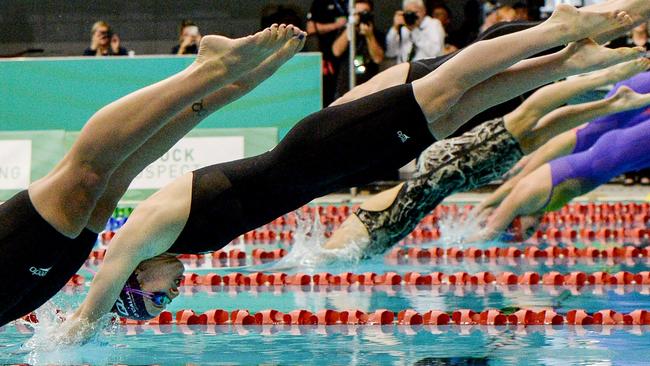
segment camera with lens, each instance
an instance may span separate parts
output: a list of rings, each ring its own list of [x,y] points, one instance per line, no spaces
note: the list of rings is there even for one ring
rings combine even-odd
[[[405,24],[409,26],[415,25],[419,18],[418,14],[415,12],[409,11],[403,13],[403,16]]]
[[[359,23],[364,24],[370,24],[374,22],[374,15],[372,12],[368,11],[365,11],[358,13],[359,21]]]
[[[108,29],[108,30],[100,32],[99,31],[99,36],[102,38],[108,38],[108,39],[112,38],[113,35],[113,31],[110,29]]]

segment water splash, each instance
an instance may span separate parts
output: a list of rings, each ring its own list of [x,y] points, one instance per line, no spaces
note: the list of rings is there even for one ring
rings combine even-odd
[[[59,306],[49,301],[35,312],[39,322],[35,324],[26,324],[34,329],[34,335],[21,346],[21,353],[25,353],[25,362],[34,365],[56,364],[107,363],[117,359],[118,355],[111,351],[117,346],[109,344],[106,338],[108,335],[115,334],[117,330],[117,323],[114,314],[107,314],[93,326],[84,323],[83,326],[97,331],[87,342],[81,339],[80,332],[71,331],[72,327],[80,325],[79,323],[65,322],[64,318],[72,316],[73,312],[71,307],[66,311],[61,311]]]
[[[468,244],[466,239],[482,229],[481,224],[473,212],[467,213],[448,213],[440,217],[438,224],[441,236],[439,240],[439,246],[445,248],[454,246],[455,247],[463,247]],[[475,246],[476,242],[471,244]]]
[[[275,270],[298,269],[308,271],[314,271],[318,268],[324,265],[334,263],[357,263],[362,257],[363,252],[361,247],[352,241],[346,248],[338,249],[326,249],[322,247],[327,241],[325,234],[326,229],[322,223],[318,212],[316,212],[313,218],[306,216],[304,217],[299,215],[296,231],[294,233],[294,243],[288,253],[278,262],[272,265],[270,269]]]

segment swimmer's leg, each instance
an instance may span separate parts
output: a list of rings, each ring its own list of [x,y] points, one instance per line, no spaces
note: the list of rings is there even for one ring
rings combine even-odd
[[[521,148],[527,153],[535,150],[556,135],[601,116],[617,112],[616,108],[630,109],[635,107],[635,103],[643,103],[644,100],[628,93],[620,93],[615,96],[603,100],[558,108],[569,102],[573,98],[596,88],[625,80],[639,73],[647,70],[650,66],[650,60],[644,58],[619,64],[595,73],[584,75],[547,86],[538,90],[525,101],[515,110],[504,117],[507,129],[520,141]]]
[[[503,72],[468,90],[460,99],[436,124],[439,131],[443,131],[447,135],[452,133],[459,127],[484,110],[498,104],[502,103],[542,85],[576,74],[592,71],[618,63],[640,57],[640,51],[633,48],[610,49],[600,46],[589,40],[583,40],[569,45],[562,50],[552,54],[522,61]],[[487,99],[485,95],[491,95]]]
[[[484,217],[490,211],[505,199],[519,182],[538,168],[552,160],[572,153],[576,147],[577,141],[576,129],[563,133],[553,138],[530,155],[522,169],[515,175],[499,186],[499,188],[493,192],[478,205],[474,209],[475,217]]]
[[[534,128],[532,129],[522,141],[522,148],[532,151],[542,145],[551,138],[561,132],[569,128],[581,125],[596,118],[625,111],[644,107],[650,104],[650,94],[638,94],[627,86],[623,86],[617,90],[615,94],[605,99],[593,102],[566,106],[558,109],[541,118]]]
[[[71,237],[76,237],[86,225],[95,204],[108,184],[110,176],[123,161],[181,110],[204,96],[236,80],[286,43],[276,26],[249,37],[234,40],[216,36],[204,37],[201,43],[199,54],[195,62],[183,71],[162,81],[137,91],[112,103],[98,111],[88,122],[70,151],[50,174],[32,184],[29,190],[31,199],[42,217],[60,232]]]
[[[534,151],[519,173],[508,180],[476,207],[475,211],[480,215],[499,204],[515,187],[525,177],[544,164],[556,158],[573,152],[577,142],[576,130],[559,133],[565,129],[594,119],[599,116],[610,115],[621,110],[634,109],[636,105],[645,103],[647,98],[632,92],[628,89],[623,89],[611,97],[596,102],[565,106],[558,109],[553,109],[563,104],[574,96],[594,88],[626,79],[637,73],[646,70],[650,64],[647,59],[639,59],[611,67],[600,72],[576,78],[542,88],[532,95],[516,110],[505,117],[506,123],[521,136],[521,146],[526,151]]]
[[[466,48],[442,66],[422,79],[413,82],[414,95],[429,123],[432,132],[439,140],[449,135],[449,126],[440,127],[437,120],[448,111],[450,107],[458,101],[467,90],[513,65],[520,60],[550,48],[588,37],[592,34],[632,22],[624,12],[604,14],[584,12],[570,6],[560,5],[546,22],[532,28],[493,39],[478,42]]]
[[[172,118],[164,127],[148,140],[122,163],[111,177],[106,189],[97,203],[88,223],[90,229],[97,232],[101,231],[110,217],[119,200],[126,191],[131,182],[141,171],[171,148],[174,144],[209,115],[238,99],[252,90],[267,79],[303,47],[305,38],[290,37],[279,51],[273,54],[252,70],[248,72],[238,80],[215,92],[202,98],[200,101],[189,106]],[[289,25],[289,31],[298,34],[301,30]]]

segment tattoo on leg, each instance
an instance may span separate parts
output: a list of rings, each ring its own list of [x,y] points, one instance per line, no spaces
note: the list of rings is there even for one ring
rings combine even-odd
[[[192,111],[196,113],[199,117],[200,116],[204,113],[204,109],[203,100],[200,100],[200,101],[193,103],[191,109],[192,107]]]

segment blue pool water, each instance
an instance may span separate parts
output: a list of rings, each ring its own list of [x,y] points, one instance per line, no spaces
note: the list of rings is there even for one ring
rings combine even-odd
[[[33,336],[27,329],[9,325],[0,334],[0,364],[24,363],[39,364],[249,364],[366,365],[370,364],[423,365],[504,365],[515,364],[538,365],[644,365],[650,357],[650,327],[630,326],[561,326],[557,327],[471,326],[254,326],[123,326],[112,328],[99,339],[83,347],[56,349],[32,349],[20,346]],[[650,309],[650,286],[585,286],[581,287],[525,286],[495,286],[391,286],[291,287],[287,286],[235,287],[182,287],[182,294],[168,309],[173,312],[182,309],[193,309],[198,312],[219,308],[230,310],[247,309],[253,312],[271,308],[286,312],[296,309],[359,309],[369,312],[383,308],[396,311],[411,308],[423,313],[431,309],[448,311],[465,308],[481,311],[487,308],[524,307],[554,307],[560,314],[577,307],[591,312],[607,308],[626,313],[639,308]],[[582,270],[639,271],[647,269],[645,261],[639,259],[624,261],[567,264],[560,261],[519,261],[496,264],[488,261],[456,261],[452,263],[388,265],[380,257],[357,264],[332,265],[314,270],[326,269],[331,272],[433,271],[512,271],[516,273],[532,270],[541,272]],[[70,309],[80,302],[87,289],[83,286],[64,290],[53,300],[58,308]],[[227,273],[229,269],[203,269],[190,271]]]
[[[607,330],[606,334],[600,329],[573,329],[569,326],[558,329],[511,329],[495,327],[491,329],[448,327],[433,330],[427,327],[370,326],[340,329],[321,327],[296,327],[287,330],[256,327],[234,330],[227,326],[217,330],[198,327],[182,331],[173,326],[170,333],[160,334],[148,328],[138,335],[126,335],[127,329],[121,329],[106,338],[107,345],[92,345],[75,349],[12,355],[11,347],[2,351],[1,363],[30,362],[36,364],[235,364],[359,365],[380,364],[411,365],[600,365],[647,365],[649,335],[620,329]],[[4,339],[19,342],[27,337],[14,334],[3,334]]]

